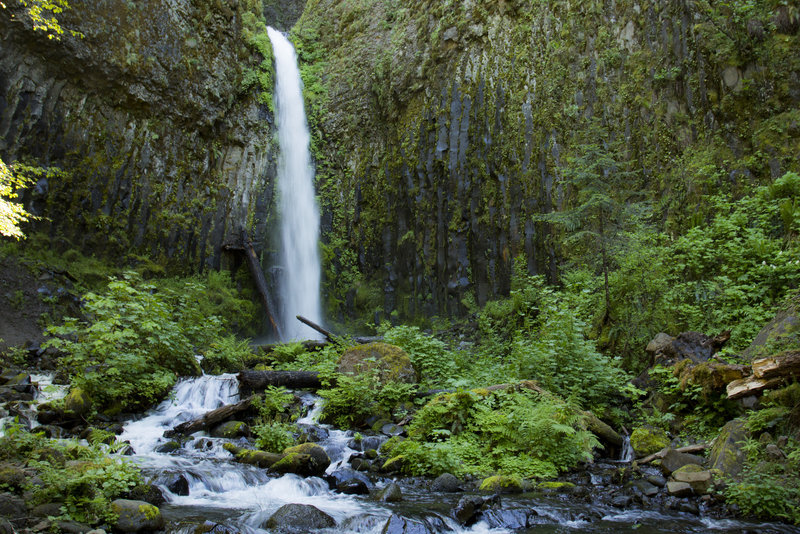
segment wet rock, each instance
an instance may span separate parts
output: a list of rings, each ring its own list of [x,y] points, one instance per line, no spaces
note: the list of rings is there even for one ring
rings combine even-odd
[[[659,486],[657,486],[645,479],[640,479],[632,482],[631,486],[637,489],[643,495],[649,497],[653,497],[659,493]]]
[[[550,493],[571,493],[575,490],[576,486],[574,483],[566,481],[546,481],[539,483],[536,487],[536,489]]]
[[[186,477],[182,474],[177,474],[173,477],[172,481],[168,481],[166,484],[167,489],[172,493],[176,495],[183,496],[189,496],[189,483]]]
[[[11,520],[25,517],[27,510],[23,499],[15,495],[8,493],[0,493],[0,516],[9,518]]]
[[[0,465],[0,487],[16,491],[24,488],[27,478],[23,469],[15,465]]]
[[[58,520],[54,523],[58,531],[64,534],[86,534],[93,529],[89,526],[75,521],[65,520]]]
[[[522,481],[519,477],[498,475],[484,479],[480,485],[479,490],[481,491],[497,493],[523,493],[523,488]]]
[[[238,534],[241,532],[239,529],[210,521],[205,521],[203,524],[195,528],[192,534]]]
[[[249,435],[249,428],[243,421],[228,421],[216,426],[211,432],[212,437],[232,439]]]
[[[330,464],[330,459],[324,449],[318,445],[313,443],[307,443],[287,448],[283,451],[283,457],[269,467],[271,471],[282,473],[293,473],[304,476],[320,476],[324,475],[325,471]]]
[[[388,436],[396,436],[405,435],[405,428],[401,426],[397,425],[393,423],[386,423],[381,428],[381,433]]]
[[[610,505],[617,508],[627,508],[632,504],[633,500],[632,496],[626,495],[615,495],[609,502]]]
[[[335,520],[328,514],[311,505],[299,504],[286,504],[278,509],[260,528],[273,529],[283,533],[295,534],[306,533],[310,531],[333,527],[336,525]]]
[[[729,476],[736,476],[741,472],[747,454],[743,451],[742,446],[747,438],[748,433],[742,420],[736,419],[725,424],[716,440],[709,454],[708,464],[711,469],[716,469]]]
[[[381,531],[381,534],[433,534],[434,530],[431,530],[428,525],[421,521],[412,520],[404,518],[394,513],[388,520]]]
[[[523,510],[516,509],[512,510],[490,509],[482,512],[481,519],[487,522],[488,526],[492,528],[511,530],[517,530],[527,528],[528,524],[528,514]]]
[[[171,440],[159,446],[154,450],[157,452],[166,454],[174,452],[181,449],[181,445],[177,441]]]
[[[652,474],[645,477],[647,481],[657,487],[661,488],[665,487],[667,482],[666,478],[660,475]]]
[[[384,525],[386,521],[385,517],[364,513],[346,519],[338,526],[342,532],[355,533],[360,533],[375,532],[380,525]]]
[[[325,477],[329,484],[330,488],[345,494],[353,494],[364,495],[368,494],[373,485],[367,476],[352,469],[339,469],[330,474]]]
[[[407,353],[399,347],[381,342],[374,342],[350,348],[341,356],[337,370],[341,373],[348,374],[362,374],[376,369],[381,382],[394,381],[409,383],[416,383],[417,379],[416,372]]]
[[[122,532],[151,532],[162,529],[165,524],[164,520],[158,507],[143,501],[121,499],[117,499],[110,504],[113,512],[119,516],[114,525],[115,531]]]
[[[672,474],[673,481],[688,483],[696,494],[701,495],[706,493],[711,486],[713,478],[711,472],[695,464],[690,464],[676,470]]]
[[[435,479],[431,485],[431,491],[434,492],[453,493],[462,491],[461,482],[457,477],[449,473],[444,473]]]
[[[128,500],[143,501],[158,507],[166,501],[166,500],[160,488],[154,484],[145,483],[138,485],[129,491],[125,496]]]
[[[670,495],[676,497],[686,497],[692,495],[693,493],[692,487],[689,483],[676,481],[667,481],[667,490]]]
[[[376,495],[378,501],[385,502],[397,502],[402,500],[402,493],[401,489],[398,484],[391,482]]]
[[[703,458],[698,456],[679,452],[673,449],[670,449],[661,460],[661,469],[664,474],[668,475],[680,468],[686,465],[693,464],[701,465],[705,462]]]
[[[301,432],[299,441],[304,442],[310,442],[315,443],[326,440],[329,436],[329,431],[322,427],[315,425],[303,425],[297,425]],[[351,446],[351,448],[356,448]]]
[[[478,520],[483,511],[490,509],[500,504],[500,500],[498,495],[494,495],[489,497],[483,497],[475,495],[468,495],[461,498],[452,512],[452,516],[461,525],[469,526]]]
[[[786,456],[783,452],[777,445],[773,443],[768,443],[765,448],[765,452],[768,458],[771,460],[780,462],[786,459]]]
[[[381,465],[380,471],[384,473],[390,473],[395,472],[401,470],[404,465],[405,461],[404,455],[399,455],[389,459]]]
[[[641,458],[657,452],[669,446],[670,442],[669,438],[663,429],[651,427],[639,427],[634,429],[630,437],[630,443],[637,458]]]
[[[201,438],[193,443],[193,448],[197,450],[209,450],[213,447],[213,443],[210,439],[206,438]]]

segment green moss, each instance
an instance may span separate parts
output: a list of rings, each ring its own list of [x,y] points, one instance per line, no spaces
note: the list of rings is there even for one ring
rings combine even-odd
[[[643,457],[657,452],[670,445],[670,440],[664,431],[660,429],[648,427],[637,427],[632,433],[630,437],[630,443],[637,456]]]
[[[514,476],[508,476],[499,475],[485,478],[479,486],[479,491],[498,493],[519,493],[523,492],[523,484],[521,478]]]
[[[139,506],[139,511],[149,522],[157,518],[161,515],[159,508],[153,505],[149,504],[143,504]]]

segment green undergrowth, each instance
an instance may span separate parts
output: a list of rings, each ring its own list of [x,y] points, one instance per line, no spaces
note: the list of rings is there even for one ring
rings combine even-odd
[[[143,482],[138,468],[124,458],[108,455],[108,447],[97,445],[80,445],[76,440],[54,440],[45,438],[42,434],[31,433],[18,426],[12,425],[5,428],[5,435],[0,438],[0,459],[8,465],[3,469],[4,489],[22,495],[34,505],[53,503],[61,504],[60,519],[71,520],[90,525],[113,522],[117,519],[111,508],[111,501],[122,496]],[[27,469],[24,473],[21,468],[7,466],[26,465]],[[16,472],[19,476],[8,476]]]
[[[390,443],[382,449],[382,453],[392,456],[405,474],[435,476],[448,472],[458,476],[499,474],[520,476],[526,478],[549,478],[584,461],[592,460],[592,448],[598,445],[596,438],[584,428],[580,412],[566,402],[554,396],[525,391],[462,390],[455,393],[445,394],[435,397],[417,412],[408,430],[409,438],[404,441]]]

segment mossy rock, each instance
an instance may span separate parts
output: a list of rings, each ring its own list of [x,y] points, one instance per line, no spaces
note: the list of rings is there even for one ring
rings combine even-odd
[[[657,452],[670,445],[670,440],[664,431],[660,429],[651,427],[637,427],[632,433],[630,437],[630,443],[637,457],[643,457]]]
[[[682,389],[686,389],[688,385],[701,386],[703,397],[707,399],[711,398],[713,394],[724,392],[728,384],[733,381],[741,379],[745,376],[747,367],[742,365],[735,365],[718,362],[703,362],[693,366],[685,366],[680,373],[680,384]]]
[[[249,432],[249,428],[244,422],[238,421],[228,421],[217,426],[212,430],[211,435],[214,437],[220,438],[233,439],[242,436],[246,436]]]
[[[324,449],[318,445],[313,443],[306,443],[286,448],[283,452],[283,457],[271,466],[271,471],[282,473],[292,473],[304,476],[322,476],[327,468],[330,464],[330,459]]]
[[[269,468],[282,459],[283,455],[271,453],[263,451],[243,448],[230,443],[225,443],[223,446],[224,449],[234,455],[234,460],[239,463],[258,466],[264,468]]]
[[[524,490],[522,479],[516,476],[496,475],[483,480],[479,488],[480,491],[496,493],[522,493]]]
[[[158,507],[142,501],[138,501],[123,499],[118,499],[111,503],[112,511],[119,517],[114,525],[115,532],[150,532],[161,530],[165,524],[164,520]]]
[[[388,473],[400,471],[405,467],[405,463],[406,459],[404,455],[398,455],[388,459],[381,467],[381,472]]]
[[[715,441],[708,458],[708,464],[711,469],[715,469],[728,476],[736,476],[742,471],[747,455],[743,449],[743,445],[745,441],[749,436],[743,420],[735,419],[725,424]]]
[[[338,369],[339,373],[354,375],[366,373],[377,370],[378,376],[381,382],[398,381],[396,382],[417,383],[417,376],[410,358],[406,352],[399,347],[383,342],[374,342],[353,347],[347,350],[340,359]]]
[[[696,464],[688,464],[674,471],[671,476],[674,481],[688,483],[696,494],[701,495],[707,493],[713,482],[713,476],[711,472]]]
[[[575,489],[576,485],[570,482],[560,481],[547,481],[537,484],[537,489],[545,491],[552,492],[566,493],[571,492]]]
[[[407,438],[400,436],[393,436],[381,444],[379,448],[379,453],[386,455],[391,455],[392,451]]]
[[[796,297],[793,302],[788,308],[777,313],[774,317],[757,335],[749,347],[741,354],[747,360],[753,360],[774,355],[785,350],[800,349],[800,297]]]
[[[66,411],[77,415],[85,415],[92,409],[92,401],[90,395],[79,387],[73,387],[64,400],[64,406]]]

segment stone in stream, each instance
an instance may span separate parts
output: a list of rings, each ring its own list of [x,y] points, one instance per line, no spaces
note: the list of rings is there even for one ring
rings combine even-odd
[[[330,488],[344,494],[350,494],[367,495],[374,485],[367,476],[352,469],[339,469],[328,475],[325,478],[328,482]]]
[[[264,468],[269,468],[282,459],[282,455],[267,452],[263,451],[243,448],[231,443],[225,443],[223,446],[224,449],[234,455],[234,460],[239,463],[258,466]]]
[[[397,502],[402,500],[402,492],[400,488],[395,482],[390,483],[377,494],[377,500],[384,502]]]
[[[744,420],[734,419],[724,425],[709,454],[709,465],[711,469],[716,469],[729,476],[734,476],[740,473],[742,469],[746,458],[746,454],[742,448],[743,443],[749,436],[744,424]]]
[[[431,491],[434,492],[453,493],[462,491],[461,482],[459,479],[450,473],[444,473],[435,479],[431,485]]]
[[[210,432],[213,437],[231,439],[243,436],[247,436],[249,433],[249,428],[243,421],[227,421],[217,426]]]
[[[525,529],[528,525],[528,518],[529,514],[525,511],[520,509],[507,510],[499,509],[490,509],[482,512],[482,519],[487,522],[489,528],[493,528],[509,530],[516,530]],[[533,515],[537,515],[535,511],[531,511]]]
[[[273,529],[281,533],[294,534],[306,533],[310,531],[333,527],[337,524],[331,516],[319,509],[311,505],[299,504],[287,504],[280,507],[260,528]]]
[[[689,464],[674,471],[671,475],[674,481],[688,483],[696,494],[701,495],[707,493],[712,484],[713,478],[711,472],[695,464]]]
[[[523,493],[523,488],[522,481],[519,477],[513,476],[496,475],[484,479],[479,488],[480,491],[498,493]]]
[[[676,481],[668,481],[667,484],[667,490],[670,495],[676,497],[684,497],[691,496],[693,493],[692,487],[689,483]]]
[[[176,474],[171,481],[167,481],[166,486],[168,490],[172,493],[176,495],[183,496],[189,496],[189,483],[186,477],[182,474]]]
[[[280,473],[292,473],[304,476],[322,476],[331,462],[325,450],[320,446],[313,443],[306,443],[286,448],[283,452],[283,457],[271,466],[269,470]]]
[[[111,503],[112,511],[119,517],[113,525],[116,532],[123,532],[127,533],[140,532],[151,532],[160,530],[164,527],[165,523],[159,508],[143,501],[139,501],[122,499],[117,499]]]
[[[500,505],[500,499],[498,495],[494,495],[489,497],[483,497],[475,495],[467,495],[461,498],[452,512],[452,516],[460,525],[468,526],[476,522],[479,518],[482,512]]]
[[[420,521],[407,519],[396,514],[394,514],[388,519],[380,534],[432,534],[436,532],[443,532],[437,528],[434,528],[425,521]]]
[[[167,454],[180,450],[181,446],[176,440],[171,440],[158,446],[155,450],[155,452]]]

